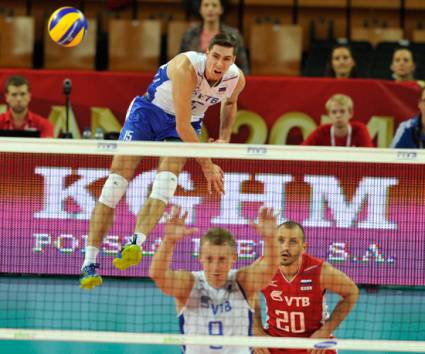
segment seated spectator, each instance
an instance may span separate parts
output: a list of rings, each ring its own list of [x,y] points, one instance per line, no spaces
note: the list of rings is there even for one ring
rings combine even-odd
[[[420,149],[424,148],[425,144],[425,88],[422,88],[419,99],[418,106],[420,111],[418,115],[401,123],[398,128],[391,144],[391,148],[407,148]]]
[[[414,61],[413,55],[409,48],[397,48],[394,52],[392,62],[390,67],[393,74],[393,79],[398,82],[410,81],[414,81],[414,73],[416,65]]]
[[[361,122],[355,121],[350,122],[353,115],[353,103],[350,97],[342,94],[335,94],[326,103],[326,107],[331,123],[322,125],[312,132],[309,136],[303,143],[303,145],[327,146],[368,147],[374,147],[369,134],[369,133],[365,124]]]
[[[329,59],[326,70],[325,76],[329,77],[340,78],[352,78],[356,77],[356,64],[352,54],[351,48],[346,45],[336,45],[332,50]]]
[[[18,76],[12,76],[7,81],[5,87],[5,99],[8,106],[8,111],[0,115],[0,129],[5,130],[39,130],[41,138],[54,138],[54,131],[53,126],[47,119],[32,112],[28,108],[31,98],[30,87],[28,81],[24,77]]]
[[[181,48],[181,52],[190,51],[206,52],[210,41],[218,32],[226,32],[232,34],[235,38],[237,42],[236,57],[236,63],[241,70],[248,75],[250,71],[246,51],[243,44],[243,40],[241,35],[237,29],[226,25],[221,21],[221,17],[224,11],[224,7],[223,0],[202,0],[200,4],[199,12],[202,19],[201,23],[193,25],[187,29],[182,39]]]

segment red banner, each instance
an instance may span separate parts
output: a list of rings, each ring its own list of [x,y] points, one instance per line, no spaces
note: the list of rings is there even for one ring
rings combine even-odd
[[[238,129],[232,138],[232,142],[269,143],[276,144],[297,144],[319,124],[326,113],[324,105],[330,96],[337,93],[348,94],[354,100],[354,119],[365,122],[377,146],[384,147],[388,146],[399,123],[416,114],[419,88],[414,85],[403,85],[388,81],[356,79],[346,80],[305,78],[263,77],[248,77],[246,87],[239,99]],[[31,109],[36,112],[52,119],[52,106],[63,105],[65,100],[62,93],[63,79],[70,78],[73,84],[71,99],[79,130],[104,122],[114,116],[121,125],[124,120],[125,112],[133,97],[144,93],[153,76],[149,74],[79,71],[70,71],[0,70],[0,82],[2,86],[9,75],[23,74],[30,80],[32,87],[32,96]],[[217,137],[219,108],[215,107],[208,112],[205,123],[209,136]],[[95,108],[105,108],[110,110],[112,114],[103,116],[93,112]]]

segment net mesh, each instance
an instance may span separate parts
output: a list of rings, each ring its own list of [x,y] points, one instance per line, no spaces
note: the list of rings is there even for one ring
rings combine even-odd
[[[190,146],[170,144],[113,144],[106,148],[97,142],[85,142],[83,148],[72,142],[41,146],[31,139],[23,141],[6,139],[0,157],[0,267],[0,324],[7,329],[98,331],[176,334],[180,332],[174,300],[162,293],[148,277],[149,266],[164,234],[164,218],[160,221],[144,245],[142,263],[123,272],[113,268],[112,259],[133,234],[136,215],[149,195],[158,161],[156,156],[144,157],[126,193],[116,209],[114,222],[103,242],[98,259],[105,284],[89,292],[79,289],[78,279],[86,245],[90,216],[108,173],[113,153],[153,155],[210,156],[225,172],[225,195],[208,195],[202,171],[194,159],[189,159],[179,177],[177,190],[170,203],[188,212],[187,225],[200,228],[196,234],[179,242],[174,252],[171,268],[195,271],[202,269],[199,261],[199,237],[211,227],[221,227],[229,230],[235,235],[238,258],[234,268],[248,266],[262,255],[264,243],[249,223],[255,219],[261,205],[279,210],[279,222],[294,220],[305,226],[309,254],[326,261],[349,276],[360,288],[360,296],[354,310],[333,334],[342,339],[417,341],[415,351],[425,351],[422,341],[425,337],[425,246],[425,192],[423,176],[425,157],[418,152],[413,156],[380,150],[356,152],[353,156],[348,150],[274,148],[236,146],[227,148],[227,158],[223,158],[224,152],[215,146],[201,146],[195,150]],[[326,298],[330,313],[340,298],[330,293]],[[227,334],[213,328],[210,334]],[[409,347],[407,342],[400,346],[400,352]]]

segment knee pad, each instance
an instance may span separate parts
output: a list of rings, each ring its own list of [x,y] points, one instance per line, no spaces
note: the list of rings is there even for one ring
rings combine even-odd
[[[110,174],[103,187],[99,201],[103,204],[111,208],[115,208],[118,203],[126,192],[129,182],[125,178],[118,174],[113,173]]]
[[[163,201],[166,205],[173,196],[177,187],[177,181],[178,179],[176,175],[171,172],[164,171],[158,173],[155,178],[154,182],[152,186],[152,191],[150,197],[156,199]]]

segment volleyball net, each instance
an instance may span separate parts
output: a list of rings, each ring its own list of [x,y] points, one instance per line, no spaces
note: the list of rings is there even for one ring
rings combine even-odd
[[[160,143],[19,139],[1,138],[0,143],[0,339],[73,341],[221,346],[244,345],[255,347],[317,348],[321,347],[366,351],[425,352],[425,152],[413,150],[325,148],[315,147]],[[250,225],[263,205],[279,212],[278,223],[293,219],[305,228],[309,254],[324,260],[348,275],[362,289],[358,302],[348,317],[334,333],[338,339],[329,341],[299,338],[239,337],[221,336],[220,328],[211,330],[210,336],[179,335],[179,324],[173,300],[161,292],[147,276],[151,260],[163,237],[164,217],[159,223],[143,246],[142,264],[122,272],[113,267],[112,260],[133,233],[137,214],[148,197],[160,156],[190,157],[179,177],[177,190],[170,203],[188,212],[187,225],[200,229],[196,234],[178,242],[171,265],[175,269],[199,271],[199,239],[211,226],[230,230],[235,236],[238,257],[235,268],[247,266],[263,255],[264,242]],[[123,198],[116,208],[113,225],[103,241],[98,259],[104,284],[88,293],[79,288],[78,279],[86,245],[89,219],[106,178],[113,154],[144,157]],[[196,157],[211,157],[224,171],[225,195],[208,195],[204,176],[196,161]],[[328,300],[330,312],[339,299],[330,293]],[[289,319],[288,324],[297,328],[300,324]]]

